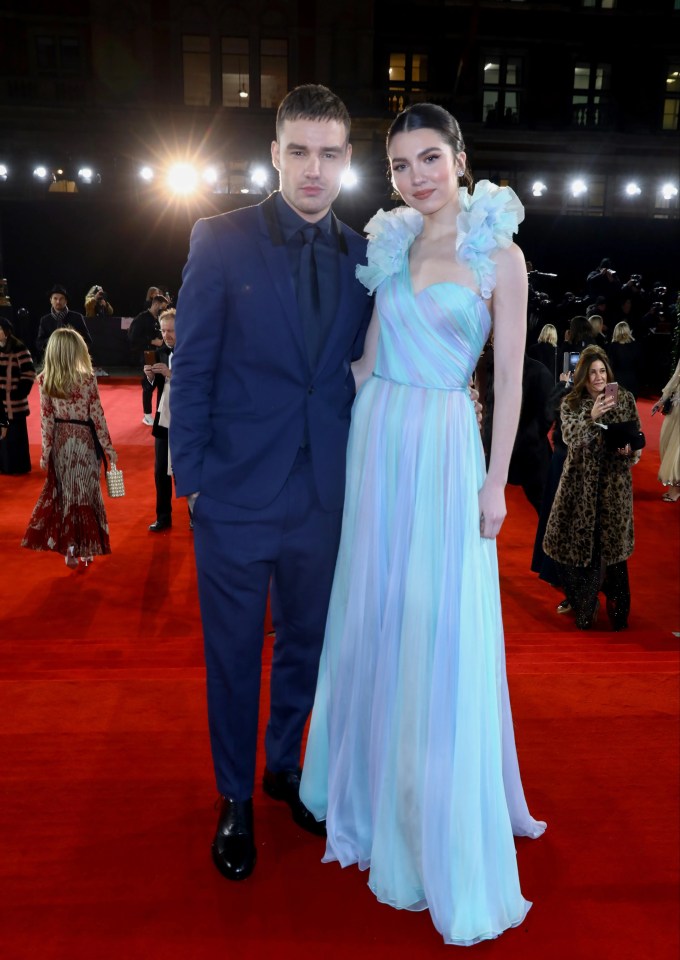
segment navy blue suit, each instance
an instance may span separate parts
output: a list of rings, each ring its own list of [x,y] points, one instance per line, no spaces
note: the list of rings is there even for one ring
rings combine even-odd
[[[365,261],[366,240],[334,219],[332,227],[337,241],[340,289],[335,318],[314,370],[309,367],[288,254],[278,223],[273,196],[260,204],[196,223],[177,305],[178,342],[173,359],[170,443],[178,496],[201,492],[194,509],[194,535],[207,669],[209,723],[218,790],[233,800],[244,800],[253,794],[264,616],[270,583],[276,639],[272,666],[270,715],[265,741],[267,766],[274,772],[298,767],[304,725],[311,710],[339,536],[345,477],[345,451],[355,387],[349,363],[361,353],[372,302],[354,276],[357,263]]]

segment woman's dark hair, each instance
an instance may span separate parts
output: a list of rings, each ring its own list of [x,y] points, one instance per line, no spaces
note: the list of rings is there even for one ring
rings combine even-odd
[[[569,325],[568,338],[569,343],[572,350],[579,350],[591,344],[593,339],[593,330],[588,318],[581,315],[579,315],[572,318]]]
[[[590,368],[595,361],[600,361],[604,364],[607,376],[607,382],[612,382],[615,378],[606,352],[601,348],[595,345],[588,345],[581,353],[574,372],[573,388],[564,401],[572,407],[578,406],[586,392]]]
[[[465,150],[465,145],[458,122],[447,110],[435,104],[427,103],[417,103],[408,107],[397,116],[389,128],[386,140],[386,147],[388,151],[392,140],[397,134],[422,129],[430,129],[439,134],[444,141],[449,145],[456,156]],[[461,178],[472,194],[474,182],[469,165],[466,158],[466,166]]]

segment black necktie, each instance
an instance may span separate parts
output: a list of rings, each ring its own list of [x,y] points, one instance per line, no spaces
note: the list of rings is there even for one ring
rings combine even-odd
[[[319,228],[314,225],[309,225],[300,229],[303,244],[300,256],[300,264],[298,288],[298,302],[304,337],[310,364],[312,368],[316,365],[319,353],[321,341],[321,315],[320,298],[315,250],[315,242],[319,235]]]

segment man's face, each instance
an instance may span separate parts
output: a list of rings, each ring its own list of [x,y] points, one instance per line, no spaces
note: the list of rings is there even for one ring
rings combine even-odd
[[[50,296],[50,302],[53,309],[57,312],[61,312],[66,308],[67,302],[66,298],[63,294],[59,293],[55,293]]]
[[[156,319],[160,312],[168,308],[169,304],[165,302],[161,301],[152,301],[149,310]]]
[[[168,348],[174,348],[176,342],[175,333],[175,323],[174,318],[170,319],[162,319],[160,323],[161,334],[165,343]]]
[[[346,141],[346,127],[339,121],[297,119],[284,121],[279,139],[272,143],[272,161],[280,176],[280,187],[284,200],[304,219],[312,224],[325,216],[340,190],[342,177],[350,162],[352,147]]]

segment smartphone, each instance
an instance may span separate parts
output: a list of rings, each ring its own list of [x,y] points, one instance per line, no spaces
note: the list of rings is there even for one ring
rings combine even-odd
[[[144,365],[154,365],[157,361],[157,354],[156,350],[144,350]]]
[[[604,390],[604,395],[605,399],[613,398],[614,404],[617,404],[618,400],[618,391],[619,387],[617,382],[606,383]]]

